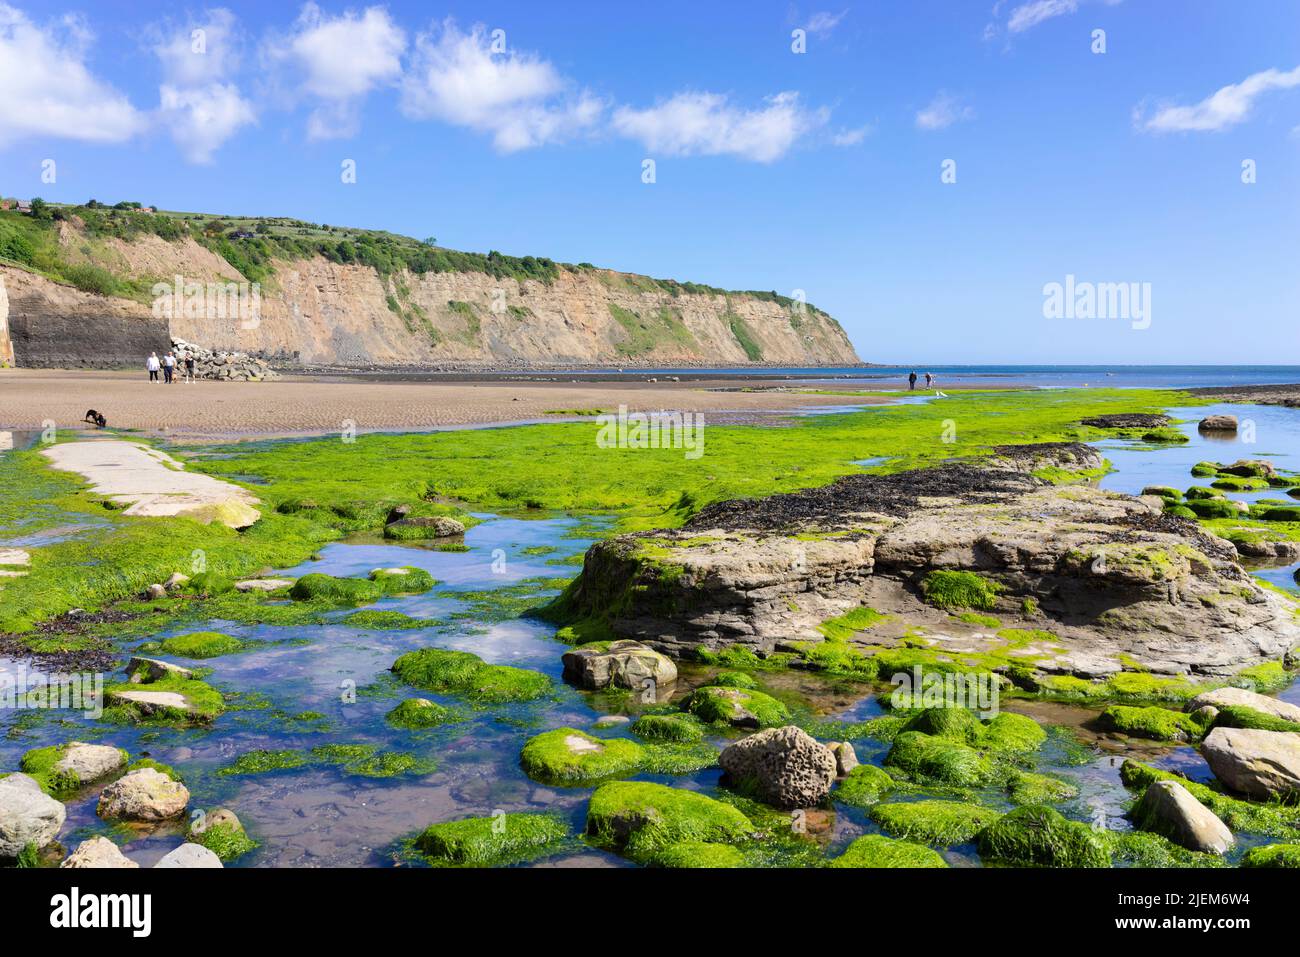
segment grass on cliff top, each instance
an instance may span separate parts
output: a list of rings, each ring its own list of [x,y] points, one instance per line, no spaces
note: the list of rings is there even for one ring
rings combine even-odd
[[[36,518],[24,531],[70,522],[99,524],[69,540],[33,548],[30,574],[0,584],[0,632],[27,631],[37,622],[76,607],[92,610],[136,594],[175,571],[193,574],[194,553],[201,552],[209,572],[232,579],[268,567],[292,567],[346,532],[381,526],[390,504],[456,499],[479,511],[558,510],[613,514],[617,531],[680,526],[707,503],[816,487],[862,470],[854,461],[884,456],[883,472],[930,465],[954,456],[982,454],[995,444],[1095,439],[1106,433],[1077,424],[1081,418],[1115,412],[1150,412],[1198,401],[1182,393],[1152,390],[1065,390],[967,394],[920,405],[876,407],[862,412],[804,418],[791,427],[719,426],[705,428],[704,455],[689,460],[682,449],[623,449],[598,447],[596,422],[582,422],[425,434],[365,435],[348,444],[333,438],[233,446],[222,450],[231,456],[193,461],[189,467],[250,485],[263,503],[261,520],[244,532],[182,519],[129,518],[94,501],[72,477],[52,472],[36,452],[0,455],[7,480],[0,488],[0,519]]]

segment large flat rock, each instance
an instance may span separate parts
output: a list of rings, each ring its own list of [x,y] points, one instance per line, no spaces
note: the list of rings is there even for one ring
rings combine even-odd
[[[126,506],[123,514],[152,517],[186,516],[205,523],[219,522],[233,528],[248,527],[260,517],[255,506],[259,501],[245,489],[204,474],[185,470],[181,464],[161,451],[126,441],[109,439],[59,443],[42,451],[56,468],[76,473],[88,482],[93,493]]]

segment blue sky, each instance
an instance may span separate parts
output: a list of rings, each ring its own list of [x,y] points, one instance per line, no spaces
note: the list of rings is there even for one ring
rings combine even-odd
[[[842,3],[392,3],[385,6],[227,3],[211,7],[142,2],[0,3],[0,194],[68,201],[134,199],[166,208],[271,215],[392,230],[463,249],[540,255],[734,288],[800,290],[843,322],[864,360],[881,362],[1300,363],[1300,5],[1292,1],[923,0]],[[1070,275],[1085,283],[1150,283],[1150,328],[1122,319],[1045,319],[1043,286]],[[42,161],[56,161],[57,182],[41,182]],[[356,183],[341,182],[342,161],[356,161]],[[956,183],[940,182],[944,161],[956,161]],[[806,53],[792,52],[793,30],[805,30]],[[655,183],[642,183],[643,160],[655,160]],[[1242,183],[1243,161],[1254,160],[1257,181]],[[1095,29],[1105,30],[1105,53],[1092,53]]]

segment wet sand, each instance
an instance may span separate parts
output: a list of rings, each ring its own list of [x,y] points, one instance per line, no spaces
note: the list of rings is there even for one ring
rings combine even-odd
[[[81,419],[91,407],[107,416],[109,429],[133,430],[185,442],[329,434],[353,428],[357,431],[420,431],[451,427],[562,420],[555,410],[616,410],[624,404],[632,411],[686,411],[706,413],[706,425],[750,421],[816,406],[863,405],[890,401],[879,397],[800,394],[788,389],[816,387],[808,383],[773,385],[770,381],[748,380],[597,382],[379,382],[334,378],[287,377],[273,382],[149,383],[142,372],[0,370],[0,430],[39,430],[50,420],[60,428],[87,428]]]

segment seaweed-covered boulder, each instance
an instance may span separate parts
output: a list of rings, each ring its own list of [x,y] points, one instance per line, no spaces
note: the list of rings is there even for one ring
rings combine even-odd
[[[385,538],[397,540],[414,540],[451,537],[463,535],[467,529],[463,523],[449,516],[409,516],[399,518],[385,526],[384,533]]]
[[[568,826],[559,818],[550,814],[522,812],[518,813],[500,813],[487,817],[468,818],[429,825],[416,839],[416,847],[436,865],[485,866],[521,861],[544,854],[565,840],[569,832]]]
[[[170,636],[161,641],[161,649],[166,653],[189,659],[207,659],[237,652],[244,647],[244,643],[236,637],[217,632],[195,632]]]
[[[979,833],[977,843],[980,854],[988,860],[1011,864],[1074,868],[1097,868],[1110,866],[1110,856],[1102,840],[1085,824],[1068,820],[1051,808],[1039,806],[1025,806],[1009,812]]]
[[[666,847],[654,855],[649,863],[659,867],[681,869],[724,869],[744,867],[744,855],[739,849],[726,844],[691,841],[683,841]]]
[[[126,857],[114,842],[102,836],[97,836],[81,842],[72,854],[59,864],[60,868],[79,869],[125,869],[138,868],[139,864]]]
[[[583,688],[598,689],[612,686],[640,690],[649,682],[661,687],[676,682],[677,668],[670,658],[639,642],[628,640],[620,640],[606,644],[582,647],[566,652],[562,657],[565,676]]]
[[[224,863],[235,859],[255,849],[259,845],[248,834],[235,812],[227,808],[219,808],[196,818],[190,826],[189,839],[213,852]]]
[[[649,856],[671,845],[687,841],[733,844],[754,834],[756,829],[747,817],[733,806],[696,792],[645,782],[614,782],[601,785],[593,794],[588,805],[586,832],[593,843],[619,850],[633,856]]]
[[[957,801],[939,800],[924,800],[912,802],[877,804],[871,811],[871,817],[890,835],[903,839],[945,846],[968,842],[985,827],[999,819],[999,813],[989,808]]]
[[[691,743],[699,741],[703,738],[704,730],[700,723],[691,716],[684,714],[668,714],[662,715],[648,714],[642,716],[630,725],[630,731],[640,737],[654,741],[668,741],[682,743]]]
[[[882,768],[872,765],[859,765],[853,769],[841,780],[833,794],[834,801],[857,807],[870,807],[879,801],[884,795],[898,787],[898,783]]]
[[[1200,747],[1201,753],[1218,779],[1230,789],[1257,798],[1291,800],[1300,795],[1300,734],[1277,731],[1217,727],[1206,736]]]
[[[1216,414],[1203,418],[1198,424],[1198,430],[1204,432],[1237,432],[1239,424],[1236,415]]]
[[[1132,818],[1141,829],[1157,833],[1190,850],[1221,855],[1225,854],[1236,844],[1232,833],[1222,821],[1178,783],[1171,781],[1156,781],[1149,785],[1145,793],[1132,812]]]
[[[593,781],[632,773],[638,768],[645,754],[642,746],[628,739],[598,739],[573,728],[560,728],[531,737],[521,750],[520,765],[528,776],[545,784],[580,785]]]
[[[133,656],[129,661],[126,670],[129,676],[129,682],[133,684],[145,684],[171,677],[188,680],[194,676],[191,670],[178,665],[157,659],[141,656]]]
[[[190,797],[189,791],[183,784],[152,768],[145,768],[130,772],[106,787],[100,796],[96,814],[105,819],[150,823],[156,823],[177,817],[184,812]]]
[[[403,654],[393,664],[391,670],[403,681],[417,688],[434,692],[463,695],[473,700],[495,703],[533,700],[549,692],[551,688],[551,678],[538,672],[506,665],[489,665],[473,653],[425,647]]]
[[[1135,737],[1165,741],[1188,742],[1198,740],[1204,732],[1207,726],[1203,719],[1196,716],[1158,707],[1140,707],[1118,705],[1107,707],[1097,721],[1104,729]]]
[[[14,773],[0,779],[0,859],[15,859],[30,844],[40,849],[53,841],[66,820],[66,809],[62,803],[46,794],[35,779],[23,773]]]
[[[456,720],[456,716],[451,710],[425,698],[411,698],[403,701],[386,714],[386,721],[395,727],[410,729],[419,729],[435,727]]]
[[[110,776],[126,766],[128,753],[114,746],[71,742],[67,744],[30,750],[22,757],[21,767],[23,772],[35,778],[46,792],[54,796],[65,796],[83,786]]]
[[[762,692],[728,687],[705,686],[697,689],[683,702],[683,708],[708,723],[724,723],[736,728],[755,729],[768,728],[780,725],[789,720],[790,716],[788,709],[781,702]]]
[[[734,785],[754,794],[767,804],[786,810],[816,806],[829,793],[837,775],[837,762],[833,753],[799,728],[788,726],[758,732],[729,746],[720,754],[719,763]]]
[[[1205,706],[1220,708],[1231,706],[1246,707],[1263,714],[1290,721],[1300,722],[1300,706],[1242,688],[1226,687],[1198,694],[1187,701],[1186,710],[1192,713]]]
[[[1276,475],[1276,470],[1272,463],[1266,460],[1254,460],[1242,459],[1227,465],[1220,466],[1219,473],[1248,478],[1270,478]]]
[[[936,737],[909,730],[898,735],[884,761],[887,767],[899,771],[915,782],[940,784],[958,787],[977,787],[989,784],[995,776],[995,769],[987,757],[971,747],[956,741]]]
[[[835,868],[944,868],[948,866],[939,853],[930,848],[906,841],[896,840],[880,835],[867,835],[854,840],[841,855],[831,860],[828,866]]]
[[[386,595],[416,594],[426,592],[433,588],[437,583],[431,574],[424,569],[414,566],[405,566],[401,567],[378,568],[371,571],[369,579],[380,586],[381,591]]]
[[[1300,844],[1274,844],[1252,848],[1244,854],[1239,865],[1244,868],[1300,868]]]
[[[153,867],[166,869],[181,868],[186,869],[207,868],[222,868],[223,864],[217,854],[211,850],[199,844],[193,843],[184,843],[162,857]]]

